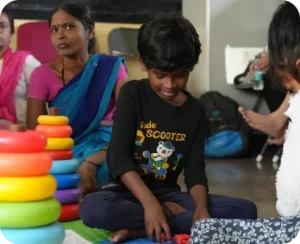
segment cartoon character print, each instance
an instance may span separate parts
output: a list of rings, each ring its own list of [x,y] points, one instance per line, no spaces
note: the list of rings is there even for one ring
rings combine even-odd
[[[175,149],[170,141],[165,141],[167,142],[160,141],[156,151],[156,153],[150,153],[149,151],[145,151],[142,153],[143,157],[149,159],[148,161],[148,165],[142,165],[144,164],[139,165],[139,172],[141,175],[145,175],[150,173],[154,173],[156,178],[160,180],[164,180],[166,178],[167,170],[169,167],[168,158],[172,155],[175,150]],[[177,156],[177,160],[175,161],[175,165],[172,170],[175,170],[178,164],[179,160],[182,156],[183,155],[179,154]]]

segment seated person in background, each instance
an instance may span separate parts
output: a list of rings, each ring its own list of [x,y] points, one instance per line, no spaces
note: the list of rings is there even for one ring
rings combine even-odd
[[[281,217],[267,219],[247,220],[243,221],[239,220],[217,219],[199,221],[196,224],[191,235],[191,239],[193,244],[212,243],[294,243],[291,241],[299,237],[300,223],[300,179],[299,181],[300,170],[299,153],[300,125],[300,79],[299,75],[300,65],[300,18],[298,10],[292,3],[285,1],[276,11],[270,24],[268,41],[270,64],[270,71],[280,80],[282,85],[286,90],[291,91],[290,102],[286,99],[288,111],[281,111],[287,113],[285,117],[290,119],[283,148],[283,154],[280,167],[277,174],[276,190],[277,192],[277,211]],[[226,226],[226,232],[224,232],[224,226]]]
[[[299,144],[300,134],[300,84],[299,69],[300,71],[300,17],[297,9],[291,2],[285,2],[276,12],[270,25],[269,31],[270,67],[274,74],[280,78],[281,84],[286,90],[291,92],[290,97],[289,106],[285,114],[290,121],[286,133],[286,137],[283,149],[283,153],[280,167],[277,174],[276,191],[277,189],[277,210],[281,216],[300,216],[300,182],[299,178],[300,172],[299,156],[298,151],[297,144]]]
[[[23,51],[14,51],[9,47],[14,33],[14,19],[12,14],[5,9],[1,12],[0,19],[0,87],[1,85],[0,94],[0,129],[7,129],[11,123],[19,123],[24,124],[26,123],[27,101],[27,89],[30,77],[33,70],[40,65],[40,62],[35,59],[29,52]]]
[[[226,218],[257,219],[257,210],[255,204],[251,201],[222,196],[208,194],[208,188],[204,158],[204,148],[206,124],[203,110],[197,100],[184,89],[188,81],[190,73],[198,61],[201,50],[201,46],[197,32],[189,21],[181,17],[164,17],[148,21],[140,28],[138,36],[138,48],[142,69],[148,73],[149,80],[130,81],[122,87],[118,100],[111,141],[108,150],[107,162],[112,179],[125,189],[103,190],[87,195],[80,204],[80,215],[85,225],[94,228],[104,229],[115,232],[109,237],[112,242],[118,242],[127,239],[147,236],[160,242],[160,232],[165,231],[170,241],[171,233],[189,233],[193,224],[200,219],[211,218]],[[182,192],[177,181],[183,169],[188,192]]]
[[[97,184],[105,184],[108,180],[108,172],[105,160],[106,156],[106,149],[111,137],[111,127],[107,126],[100,127],[101,121],[114,119],[115,104],[121,87],[127,78],[126,70],[121,57],[117,57],[101,54],[93,55],[93,51],[95,42],[94,29],[94,22],[91,18],[89,8],[81,3],[62,3],[58,8],[53,11],[49,20],[49,26],[52,32],[52,41],[59,55],[58,59],[48,64],[44,64],[34,70],[30,81],[28,99],[28,104],[27,125],[29,129],[34,129],[37,125],[37,118],[44,113],[47,102],[50,107],[57,107],[60,114],[68,117],[73,131],[72,137],[75,141],[75,145],[73,149],[74,157],[80,161],[81,165],[79,169],[79,173],[81,177],[81,184],[85,193],[95,190]]]

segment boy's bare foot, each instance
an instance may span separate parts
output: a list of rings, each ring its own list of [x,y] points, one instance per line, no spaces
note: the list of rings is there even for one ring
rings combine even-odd
[[[138,239],[139,238],[147,237],[147,235],[146,230],[141,229],[137,230],[139,229],[133,230],[126,229],[122,230],[119,230],[112,233],[109,238],[109,241],[116,243],[117,242],[122,242],[126,240]]]
[[[271,136],[275,138],[279,138],[284,134],[287,124],[287,117],[282,114],[283,115],[278,115],[273,113],[266,115],[260,114],[250,110],[247,110],[241,107],[239,107],[239,111],[248,124],[253,128],[258,130]]]
[[[109,241],[116,243],[117,242],[121,242],[126,240],[135,239],[146,237],[147,237],[147,234],[145,229],[134,229],[136,230],[122,229],[124,230],[119,230],[112,233],[109,238]],[[187,211],[187,210],[182,207],[178,204],[173,202],[166,202],[162,204],[169,210],[172,215],[179,214],[179,213]],[[169,217],[171,216],[166,216]]]
[[[179,214],[179,213],[187,211],[187,210],[182,207],[178,204],[174,202],[164,202],[163,205],[169,209],[173,216],[174,215]]]

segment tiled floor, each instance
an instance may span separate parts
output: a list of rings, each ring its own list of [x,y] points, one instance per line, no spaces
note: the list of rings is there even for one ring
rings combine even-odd
[[[248,199],[254,201],[257,205],[259,218],[275,217],[277,214],[275,206],[276,201],[275,180],[276,171],[272,167],[271,160],[266,158],[263,162],[264,167],[261,171],[256,168],[255,158],[250,159],[237,159],[215,160],[206,160],[207,168],[207,176],[208,176],[210,192],[215,194],[219,194]],[[180,185],[184,187],[183,180],[183,176],[180,179]]]

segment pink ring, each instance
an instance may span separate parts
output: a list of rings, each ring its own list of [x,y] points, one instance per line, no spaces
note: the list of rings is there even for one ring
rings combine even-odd
[[[82,195],[82,192],[80,188],[73,188],[75,189],[58,190],[55,192],[54,197],[55,198],[59,201],[62,205],[75,203],[79,201]]]

